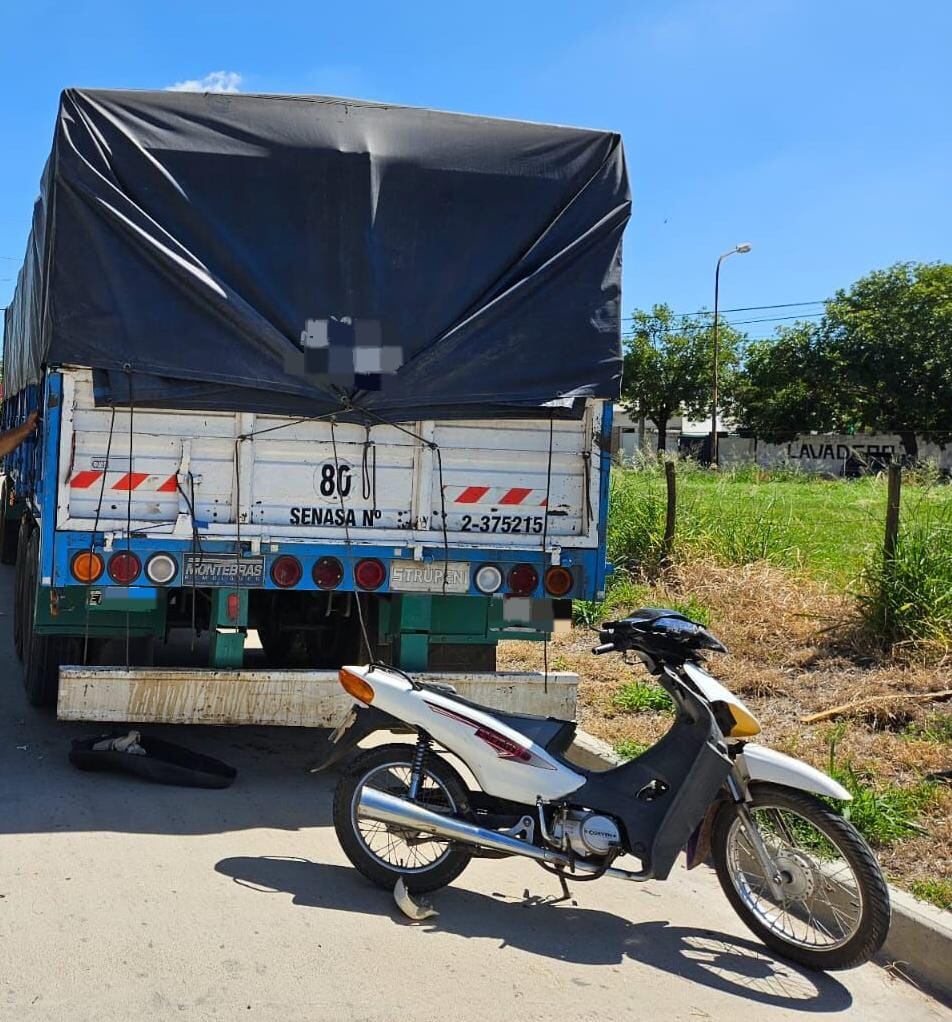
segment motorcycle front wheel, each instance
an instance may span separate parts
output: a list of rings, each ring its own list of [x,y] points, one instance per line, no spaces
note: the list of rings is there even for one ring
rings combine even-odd
[[[712,836],[712,853],[721,888],[746,926],[772,950],[815,971],[852,968],[868,960],[881,948],[889,929],[890,909],[888,889],[874,855],[852,825],[813,795],[776,785],[751,785],[750,817],[778,870],[780,891],[772,891],[743,819],[732,803],[726,803],[717,815]]]
[[[391,744],[368,750],[357,757],[342,774],[335,793],[333,816],[337,836],[348,859],[360,872],[377,885],[391,890],[402,877],[409,892],[425,893],[447,885],[456,879],[471,859],[471,852],[464,847],[437,836],[390,824],[363,818],[358,813],[361,790],[372,787],[399,798],[409,798],[415,747],[405,744]],[[437,755],[430,754],[415,802],[431,811],[451,815],[463,814],[468,808],[467,790],[457,772]]]

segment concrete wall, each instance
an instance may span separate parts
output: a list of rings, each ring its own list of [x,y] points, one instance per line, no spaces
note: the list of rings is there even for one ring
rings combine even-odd
[[[786,465],[799,467],[803,471],[836,475],[853,475],[879,471],[891,462],[906,460],[907,453],[898,435],[802,435],[788,444],[771,444],[756,442],[756,463],[767,469]],[[920,462],[931,462],[945,472],[952,472],[952,445],[947,445],[944,451],[936,444],[928,444],[920,440],[917,457]]]

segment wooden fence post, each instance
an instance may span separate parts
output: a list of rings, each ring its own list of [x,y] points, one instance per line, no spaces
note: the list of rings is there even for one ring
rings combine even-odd
[[[888,467],[888,484],[886,518],[883,553],[885,561],[891,561],[895,555],[899,529],[901,489],[901,466],[897,463],[891,462]]]
[[[665,472],[667,499],[666,515],[662,551],[662,563],[667,564],[670,560],[674,542],[676,521],[676,480],[675,463],[669,460],[665,462]]]

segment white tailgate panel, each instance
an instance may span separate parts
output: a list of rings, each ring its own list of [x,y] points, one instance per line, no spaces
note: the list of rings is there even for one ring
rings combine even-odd
[[[352,538],[367,542],[430,543],[443,540],[443,503],[448,537],[455,546],[538,547],[543,529],[562,546],[596,541],[593,514],[597,505],[598,455],[592,456],[593,419],[599,412],[591,407],[581,421],[553,421],[523,420],[449,421],[365,426],[246,414],[135,409],[130,470],[130,412],[95,407],[89,370],[64,371],[64,400],[60,455],[59,528],[89,530],[96,518],[108,528],[124,528],[131,495],[131,522],[159,536],[183,520],[194,492],[194,515],[203,534],[233,536],[236,517],[245,535],[300,541],[344,539],[343,516]],[[236,444],[237,436],[254,436]]]

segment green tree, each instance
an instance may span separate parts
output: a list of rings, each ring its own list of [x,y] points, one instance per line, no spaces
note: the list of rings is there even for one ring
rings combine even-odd
[[[735,382],[732,411],[744,430],[768,440],[782,441],[809,430],[850,432],[862,429],[899,434],[908,455],[914,459],[918,453],[917,434],[941,444],[952,440],[952,264],[903,264],[867,275],[826,302],[824,317],[818,325],[802,324],[778,331],[774,339],[750,345]]]
[[[817,343],[824,353],[838,386],[845,391],[838,418],[850,417],[858,426],[899,435],[910,458],[917,455],[917,434],[940,444],[952,441],[952,263],[900,263],[863,277],[847,290],[840,290],[827,304]]]
[[[659,454],[665,450],[667,423],[672,416],[680,412],[701,419],[710,413],[713,378],[713,332],[709,316],[676,316],[667,305],[653,305],[650,311],[639,310],[634,313],[632,335],[624,340],[624,363],[621,400],[630,414],[648,417],[657,427]],[[722,321],[718,329],[720,356],[719,388],[724,394],[729,396],[741,335]]]
[[[842,415],[828,357],[818,342],[818,332],[811,323],[798,323],[791,327],[778,329],[776,337],[751,343],[745,351],[742,369],[736,374],[732,394],[731,411],[741,431],[770,442],[779,443],[791,440],[799,433],[813,431],[826,432],[838,428]]]

